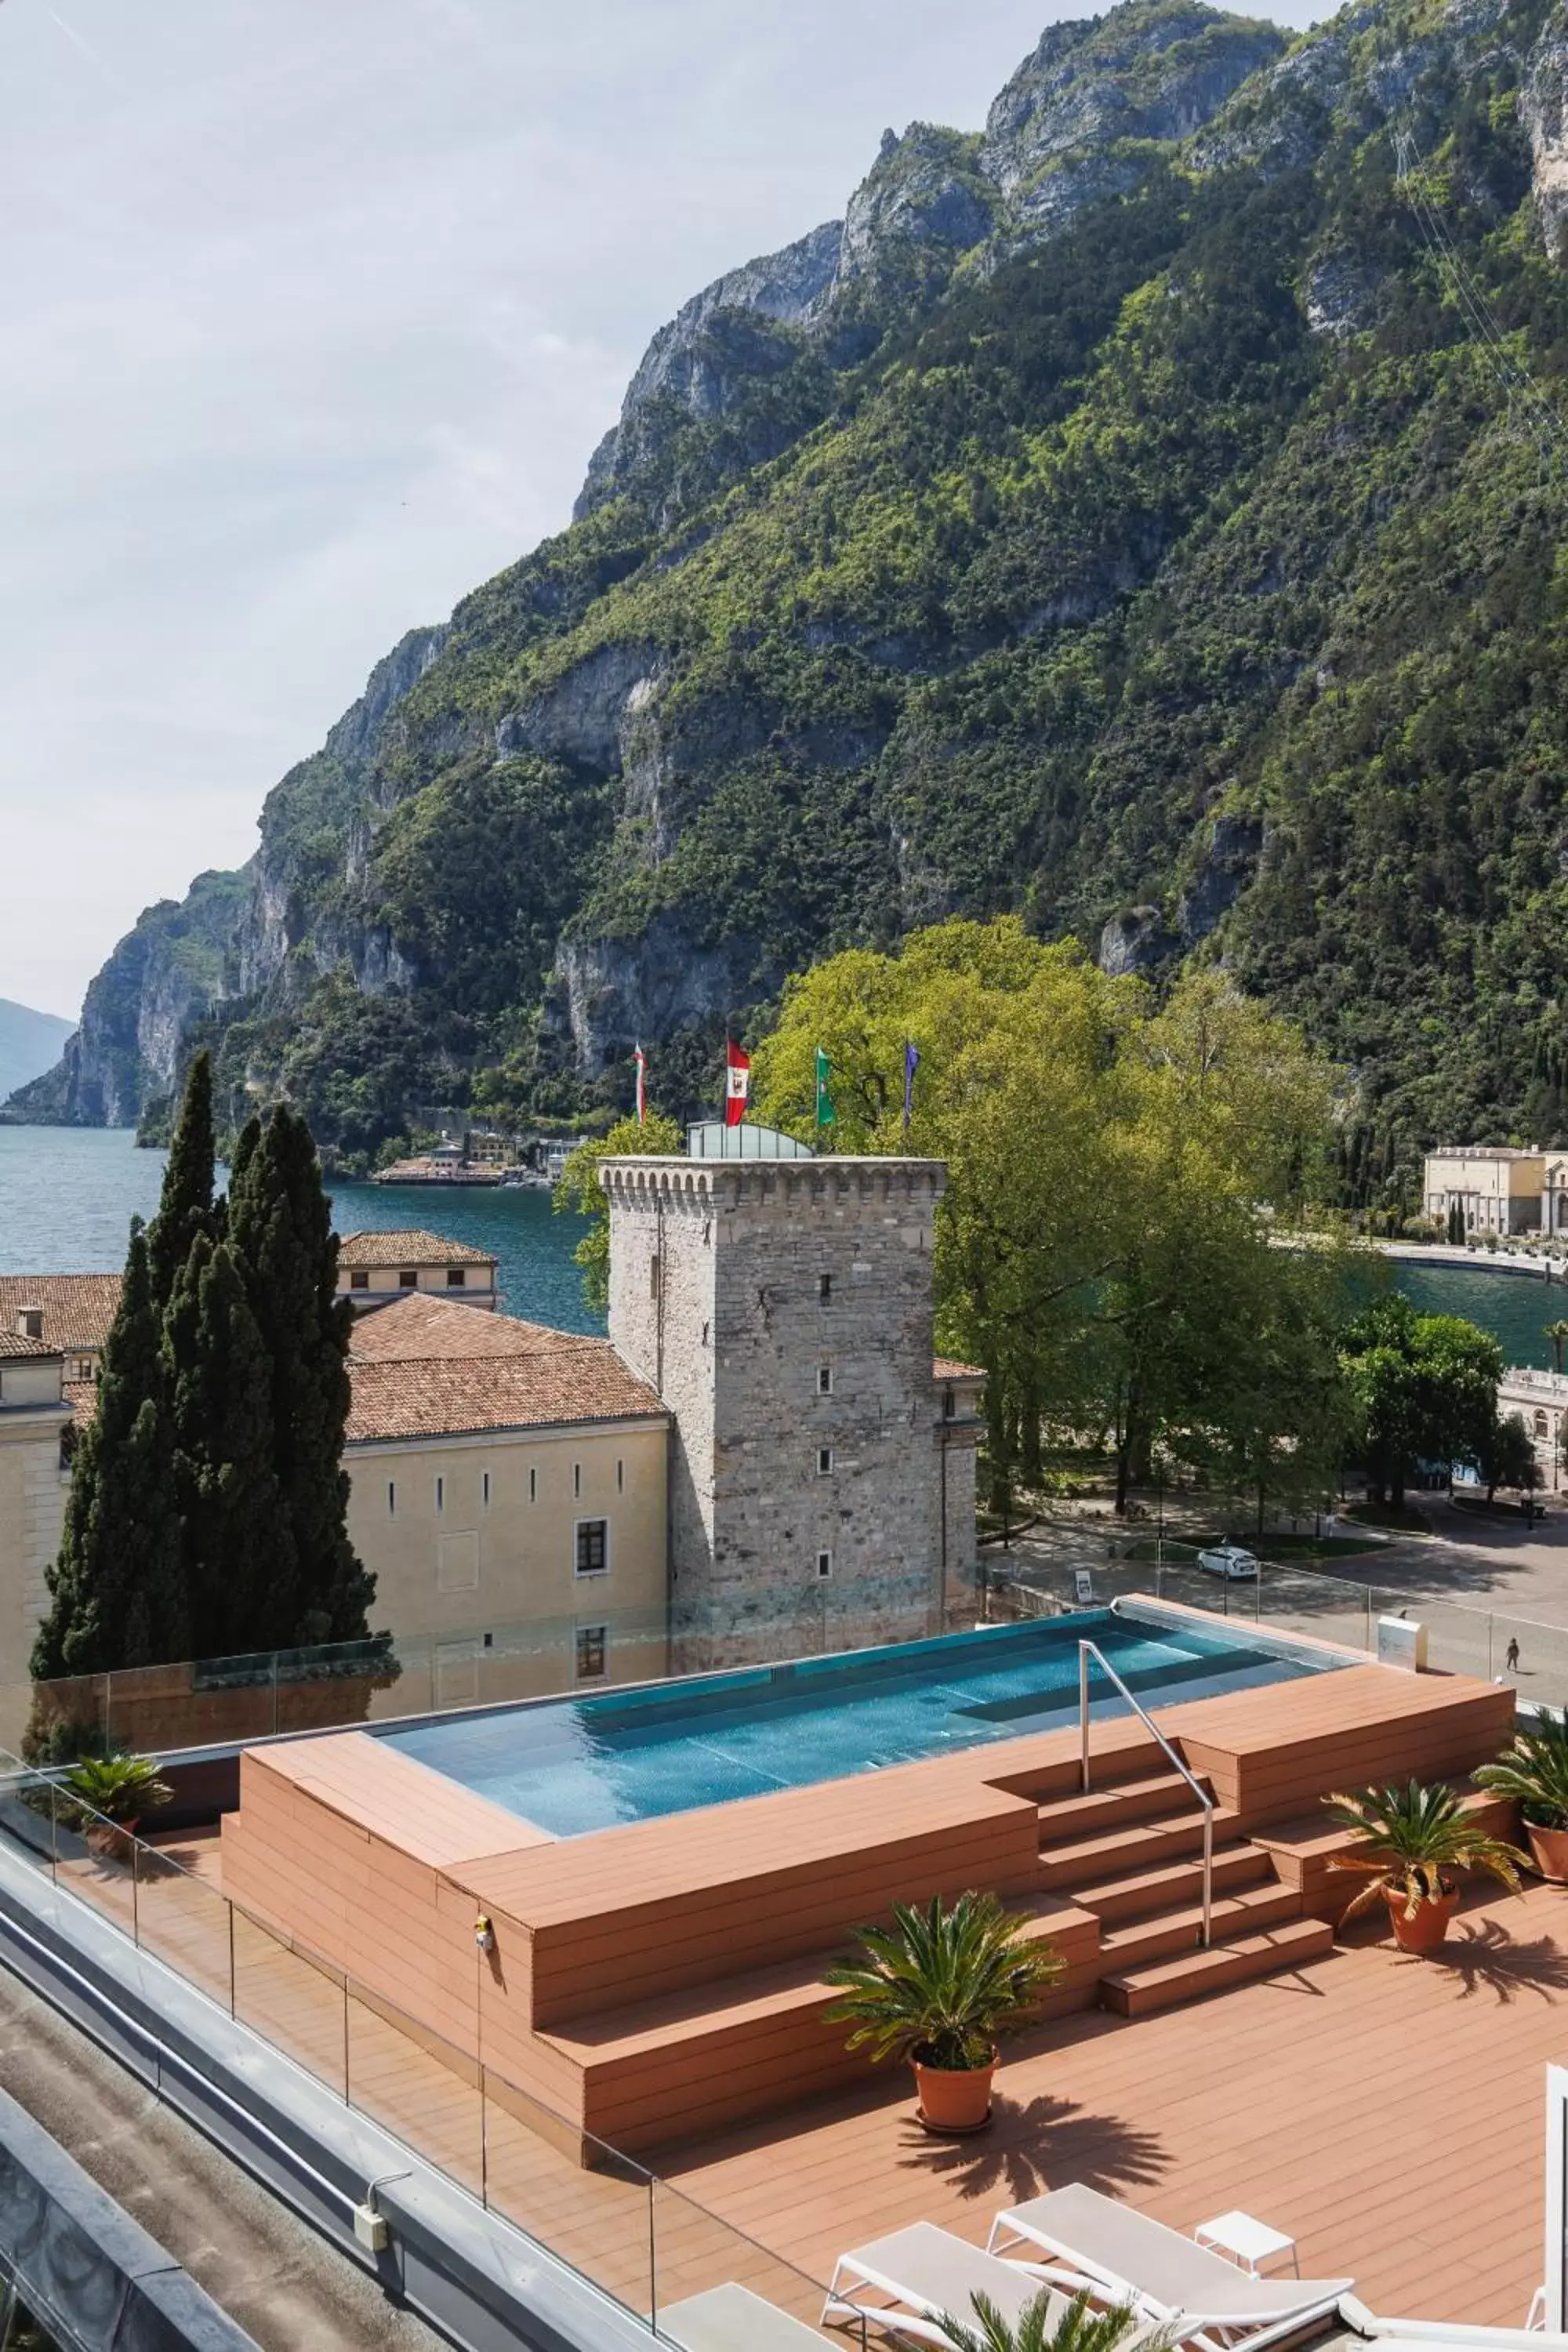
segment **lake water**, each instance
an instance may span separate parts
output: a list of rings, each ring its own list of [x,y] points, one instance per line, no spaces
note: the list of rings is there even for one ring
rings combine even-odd
[[[0,1126],[0,1274],[117,1270],[123,1265],[131,1216],[150,1217],[156,1210],[165,1154],[136,1148],[131,1132]],[[583,1228],[580,1220],[553,1213],[548,1192],[535,1188],[383,1187],[345,1181],[331,1187],[339,1231],[422,1226],[496,1255],[505,1307],[519,1316],[572,1331],[602,1332],[604,1321],[584,1305],[581,1274],[571,1255]]]
[[[0,1273],[118,1270],[123,1264],[130,1217],[154,1213],[162,1179],[163,1153],[136,1149],[130,1132],[0,1126]],[[604,1320],[587,1309],[572,1253],[582,1228],[577,1220],[553,1213],[547,1192],[532,1188],[384,1187],[343,1181],[331,1188],[339,1231],[423,1226],[495,1255],[507,1310],[563,1329],[600,1332]],[[1422,1310],[1467,1316],[1500,1339],[1509,1363],[1550,1368],[1552,1355],[1543,1327],[1568,1315],[1568,1288],[1468,1266],[1396,1266],[1395,1277]]]

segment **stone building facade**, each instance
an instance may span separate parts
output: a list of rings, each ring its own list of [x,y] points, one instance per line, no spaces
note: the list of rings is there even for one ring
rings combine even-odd
[[[13,1745],[5,1733],[16,1732],[26,1715],[21,1697],[37,1625],[48,1603],[45,1574],[58,1554],[68,1483],[62,1472],[61,1438],[71,1418],[71,1405],[63,1393],[64,1359],[58,1350],[25,1328],[0,1331],[0,1744]]]
[[[978,1376],[968,1367],[932,1364],[932,1227],[947,1174],[940,1161],[875,1158],[716,1161],[671,1157],[608,1160],[600,1171],[610,1205],[610,1339],[629,1369],[656,1391],[673,1416],[669,1479],[671,1635],[678,1664],[689,1667],[915,1637],[940,1630],[973,1587],[973,1400]]]

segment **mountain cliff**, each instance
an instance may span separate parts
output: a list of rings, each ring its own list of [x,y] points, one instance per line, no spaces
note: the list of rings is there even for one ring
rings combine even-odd
[[[0,1098],[48,1068],[66,1044],[73,1029],[69,1021],[0,998]]]
[[[98,981],[68,1064],[19,1098],[33,1117],[146,1115],[196,1037],[212,1038],[229,1089],[288,1087],[339,1150],[374,1154],[432,1101],[567,1114],[625,1097],[639,1036],[672,1108],[700,1100],[719,1036],[813,955],[952,912],[1019,908],[1044,935],[1075,934],[1121,971],[1221,955],[1357,1073],[1346,1182],[1367,1197],[1437,1128],[1501,1135],[1561,1126],[1568,1052],[1559,957],[1568,904],[1568,686],[1556,400],[1568,360],[1568,16],[1536,0],[1361,0],[1301,38],[1179,0],[1135,0],[1100,18],[1051,26],[973,133],[920,124],[891,134],[839,220],[716,281],[656,335],[586,479],[573,526],[395,650],[324,746],[269,796],[251,866],[143,918]]]

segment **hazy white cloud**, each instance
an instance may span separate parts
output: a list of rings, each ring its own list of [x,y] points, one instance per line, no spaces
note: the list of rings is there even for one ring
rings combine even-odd
[[[263,794],[353,698],[379,654],[566,520],[584,467],[652,331],[710,278],[838,214],[889,125],[921,117],[978,127],[988,100],[1059,7],[1034,0],[8,0],[0,9],[0,294],[7,357],[0,381],[0,994],[70,1013],[93,970],[144,903],[249,854]]]

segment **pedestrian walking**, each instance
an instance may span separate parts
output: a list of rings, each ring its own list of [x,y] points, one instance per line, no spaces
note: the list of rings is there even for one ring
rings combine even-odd
[[[1517,1637],[1510,1637],[1505,1654],[1505,1663],[1507,1670],[1510,1673],[1518,1671],[1520,1660],[1520,1644]]]

